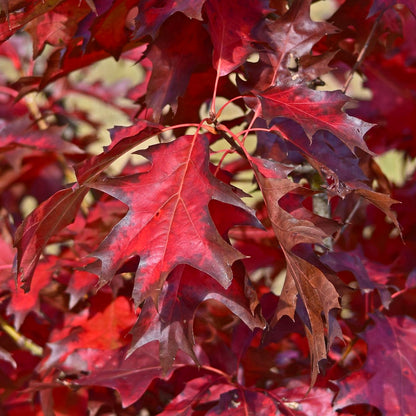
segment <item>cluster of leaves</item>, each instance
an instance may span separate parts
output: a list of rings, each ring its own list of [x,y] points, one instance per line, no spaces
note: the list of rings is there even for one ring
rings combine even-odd
[[[416,307],[416,225],[412,202],[416,196],[415,177],[411,172],[402,184],[390,185],[373,157],[392,149],[400,150],[405,167],[416,155],[416,27],[415,8],[412,0],[333,0],[334,13],[321,22],[311,19],[311,0],[80,0],[1,0],[0,51],[2,70],[0,74],[0,288],[0,396],[3,414],[178,415],[411,415],[416,394]],[[141,70],[141,80],[123,79],[109,83],[105,76],[88,82],[94,64],[107,58]],[[105,116],[98,117],[82,100],[92,107],[105,105],[113,113],[121,114],[127,122],[110,130],[111,142],[99,153],[94,151],[108,124]],[[351,79],[362,80],[372,97],[360,102],[351,99]],[[112,163],[127,155],[131,157],[115,172]]]

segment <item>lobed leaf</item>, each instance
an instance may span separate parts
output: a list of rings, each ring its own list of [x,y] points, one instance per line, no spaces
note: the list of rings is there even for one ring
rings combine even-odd
[[[300,85],[285,83],[287,84],[272,87],[265,91],[257,93],[257,97],[261,104],[262,116],[269,121],[276,117],[286,117],[298,123],[303,129],[308,137],[312,141],[314,134],[319,130],[327,130],[344,142],[353,153],[356,147],[363,150],[368,153],[371,153],[362,138],[372,125],[349,115],[342,111],[343,107],[348,101],[347,97],[339,91],[316,91]]]
[[[340,388],[340,392],[336,399],[336,410],[352,404],[367,403],[375,406],[385,415],[411,414],[413,406],[413,401],[416,393],[415,386],[416,369],[414,364],[416,361],[414,344],[415,346],[416,328],[415,322],[412,318],[405,316],[395,316],[389,317],[378,314],[372,314],[374,325],[369,326],[362,335],[368,346],[367,358],[363,368],[337,383]]]
[[[332,282],[334,279],[332,275],[326,274],[319,268],[307,259],[301,257],[298,252],[294,251],[295,247],[301,244],[323,244],[323,240],[337,229],[336,225],[321,219],[317,216],[305,215],[301,210],[297,210],[297,217],[286,211],[279,204],[279,200],[286,194],[300,187],[299,185],[289,180],[286,176],[291,169],[275,163],[258,159],[253,159],[253,165],[260,188],[263,194],[271,223],[286,260],[287,266],[287,272],[279,302],[276,320],[280,319],[283,315],[288,315],[294,321],[295,310],[302,317],[310,347],[312,375],[312,385],[315,382],[319,368],[318,363],[327,356],[328,346],[325,341],[326,335],[326,327],[329,323],[331,310],[339,308],[339,295]],[[330,335],[330,338],[341,335],[339,328],[334,328],[335,333]]]
[[[72,223],[89,188],[78,187],[74,187],[59,191],[36,208],[23,222],[16,231],[14,239],[14,244],[17,249],[17,278],[22,284],[22,288],[27,292],[30,288],[31,282],[35,269],[43,250],[51,237],[68,225]]]
[[[133,296],[137,305],[150,296],[155,297],[169,274],[177,265],[187,264],[210,275],[226,288],[231,284],[232,276],[231,265],[243,256],[223,240],[216,229],[208,210],[208,204],[213,199],[238,207],[243,210],[249,210],[231,188],[218,180],[209,172],[208,161],[209,154],[207,140],[201,135],[181,137],[170,143],[152,146],[147,151],[139,152],[151,161],[152,165],[149,171],[141,174],[124,177],[92,181],[89,186],[107,193],[125,203],[129,208],[127,215],[117,224],[92,256],[97,258],[101,264],[89,269],[100,276],[102,283],[110,281],[121,265],[132,256],[140,256],[140,263],[136,273]],[[194,189],[198,189],[197,196]]]
[[[265,324],[263,319],[258,313],[257,307],[258,303],[256,294],[249,282],[240,264],[233,267],[234,277],[230,286],[226,290],[217,282],[199,271],[187,266],[179,266],[170,274],[163,287],[159,296],[157,308],[154,304],[152,299],[146,299],[137,322],[132,331],[133,338],[131,351],[157,339],[160,344],[160,354],[162,367],[167,371],[172,365],[179,348],[198,362],[197,358],[193,350],[195,342],[193,332],[194,317],[199,304],[205,300],[214,299],[222,303],[237,316],[252,330],[257,327],[264,328]]]

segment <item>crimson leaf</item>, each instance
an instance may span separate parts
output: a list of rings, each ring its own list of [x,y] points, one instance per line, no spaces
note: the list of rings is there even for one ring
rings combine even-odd
[[[213,199],[238,207],[244,210],[249,210],[231,188],[218,180],[210,173],[208,163],[209,152],[207,139],[197,134],[193,136],[183,136],[170,143],[152,146],[148,150],[139,153],[151,161],[152,165],[149,171],[138,175],[92,181],[89,185],[109,194],[125,203],[129,208],[127,215],[117,224],[93,255],[101,263],[90,270],[100,275],[102,283],[109,282],[123,262],[132,256],[140,256],[140,263],[136,273],[133,296],[137,305],[150,296],[155,297],[171,270],[179,264],[188,264],[212,276],[225,288],[230,285],[232,278],[231,265],[243,256],[221,238],[213,223],[208,210],[208,204]],[[198,195],[193,194],[195,189],[199,191]]]

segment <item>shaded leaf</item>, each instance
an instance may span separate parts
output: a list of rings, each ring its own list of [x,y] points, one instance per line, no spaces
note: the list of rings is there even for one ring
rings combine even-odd
[[[82,350],[91,349],[105,351],[117,350],[127,344],[130,340],[126,336],[136,320],[136,315],[129,300],[123,296],[119,296],[106,304],[104,308],[90,317],[85,310],[81,313],[77,315],[67,315],[65,324],[63,328],[55,328],[47,345],[51,352],[49,356],[42,361],[41,368],[44,370],[71,360],[71,355],[75,352],[82,354]]]
[[[2,135],[0,139],[0,152],[6,152],[20,147],[67,154],[80,154],[84,153],[78,146],[61,138],[62,129],[50,128],[47,130],[29,130],[32,125],[32,121],[21,119],[18,122],[10,123],[1,130]]]
[[[328,276],[315,265],[298,255],[293,249],[300,244],[323,244],[323,239],[328,236],[326,229],[331,224],[323,222],[320,228],[318,221],[319,217],[307,216],[298,210],[297,215],[301,214],[305,219],[293,216],[279,205],[279,200],[286,194],[300,187],[288,179],[287,175],[292,169],[278,164],[254,158],[256,177],[262,191],[273,229],[286,259],[287,265],[287,273],[278,306],[276,319],[280,319],[283,315],[287,315],[294,320],[295,310],[299,313],[303,321],[310,346],[312,374],[312,385],[315,381],[319,370],[318,362],[327,356],[327,346],[325,340],[326,326],[329,322],[330,311],[339,307],[339,295],[331,281],[334,277]],[[336,225],[332,223],[332,231],[336,230]],[[336,337],[341,335],[338,328]]]
[[[200,303],[209,299],[214,299],[224,304],[232,312],[236,315],[252,330],[257,327],[264,328],[265,324],[263,319],[259,316],[257,308],[258,303],[256,294],[245,275],[240,263],[233,266],[234,276],[231,284],[226,290],[217,282],[204,274],[187,266],[179,266],[170,274],[163,287],[159,296],[157,311],[152,299],[146,299],[136,325],[132,330],[133,338],[131,351],[157,339],[160,343],[160,355],[163,369],[170,368],[176,355],[178,348],[185,352],[197,361],[193,348],[195,342],[193,332],[193,324],[196,310]]]
[[[103,352],[96,362],[92,362],[90,374],[77,380],[74,384],[84,386],[103,386],[112,388],[117,390],[121,397],[123,407],[127,407],[139,399],[145,392],[151,382],[156,378],[168,378],[171,372],[164,374],[159,360],[157,344],[154,342],[144,346],[137,350],[127,358],[125,358],[125,349]],[[178,355],[174,368],[177,368],[190,362]]]
[[[153,67],[146,94],[146,105],[153,110],[152,120],[158,122],[165,106],[169,104],[174,114],[176,111],[178,98],[185,93],[192,73],[205,71],[210,65],[211,46],[208,33],[198,20],[191,20],[182,14],[178,13],[169,18],[163,25],[156,40],[152,43],[146,56],[152,63]],[[181,30],[177,30],[179,26]]]
[[[368,403],[377,407],[385,415],[404,415],[412,413],[414,398],[416,394],[415,383],[416,372],[415,365],[416,360],[415,349],[416,325],[412,318],[404,316],[387,317],[380,314],[372,314],[374,325],[369,326],[362,335],[368,346],[368,353],[364,367],[360,370],[353,373],[345,379],[337,383],[341,389],[336,401],[336,410],[352,404]]]
[[[119,58],[126,44],[129,42],[131,33],[126,24],[127,18],[131,9],[137,4],[137,0],[115,0],[109,9],[96,18],[90,29],[95,39],[102,48],[102,49],[108,52],[117,59]],[[97,15],[97,11],[94,6],[93,10]],[[93,0],[88,0],[90,5]]]
[[[266,52],[262,52],[267,55],[267,59],[271,67],[272,73],[268,74],[268,78],[269,86],[278,84],[280,78],[285,78],[290,75],[289,70],[295,62],[297,60],[309,53],[315,43],[319,41],[324,35],[335,31],[335,27],[326,22],[317,22],[310,19],[310,0],[294,0],[286,14],[274,20],[264,20],[264,23],[258,27],[256,32],[257,36],[265,42],[267,46]]]
[[[267,416],[273,414],[277,414],[276,410],[277,406],[270,397],[259,392],[248,390],[250,389],[238,388],[221,394],[217,405],[208,411],[207,415],[211,415],[226,414],[236,416],[244,416],[252,414],[262,416]]]
[[[88,292],[96,286],[97,282],[97,276],[83,271],[74,270],[70,280],[65,291],[70,295],[69,306],[70,309],[74,307]]]
[[[217,374],[213,375],[208,372],[204,377],[195,378],[186,383],[185,389],[169,403],[161,414],[161,416],[174,416],[178,415],[183,416],[190,416],[194,414],[196,408],[205,405],[208,407],[212,407],[219,399],[220,395],[234,389],[233,386],[227,383],[222,376]]]
[[[242,64],[254,49],[251,44],[256,40],[252,35],[253,30],[259,23],[268,11],[268,3],[264,1],[252,0],[247,0],[243,9],[238,1],[231,1],[211,0],[206,2],[205,8],[207,15],[211,38],[214,47],[213,58],[213,66],[221,76],[225,76]]]
[[[136,19],[137,28],[134,35],[137,38],[149,35],[155,38],[160,26],[172,15],[177,12],[181,12],[190,18],[202,20],[201,9],[206,0],[181,0],[177,1],[169,0],[160,1],[150,0],[145,0],[140,2],[140,7]]]
[[[364,293],[368,293],[377,289],[383,305],[387,310],[391,301],[391,296],[385,282],[382,284],[377,281],[374,277],[374,270],[362,260],[362,256],[354,252],[330,252],[332,253],[327,253],[320,257],[321,261],[335,271],[338,272],[347,270],[353,273],[358,283],[360,290]],[[367,272],[366,265],[369,269],[370,273]]]

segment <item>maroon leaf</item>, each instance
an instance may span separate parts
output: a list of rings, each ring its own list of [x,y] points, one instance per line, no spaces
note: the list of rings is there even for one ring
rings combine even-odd
[[[121,397],[123,407],[127,407],[139,399],[145,392],[151,382],[156,378],[167,378],[171,372],[164,374],[160,364],[157,346],[155,341],[138,349],[126,359],[125,356],[125,349],[110,351],[100,354],[94,362],[90,360],[91,366],[91,370],[90,374],[77,380],[75,384],[81,386],[103,386],[112,388],[117,390]],[[174,368],[177,368],[190,362],[178,355]],[[88,355],[84,358],[88,359]]]
[[[197,361],[193,348],[195,342],[193,334],[193,324],[196,310],[200,303],[209,299],[214,299],[224,304],[252,330],[257,327],[264,328],[264,321],[255,310],[258,304],[257,297],[242,269],[241,265],[236,264],[234,268],[234,277],[229,288],[225,289],[218,283],[204,274],[187,266],[177,267],[170,275],[166,281],[159,296],[157,311],[151,298],[146,300],[136,324],[132,331],[133,336],[132,351],[156,339],[160,342],[160,354],[162,366],[165,370],[170,368],[176,355],[178,348],[185,352]]]
[[[134,37],[139,38],[150,34],[154,39],[160,27],[171,15],[177,12],[181,12],[190,18],[202,20],[201,13],[201,9],[205,1],[206,0],[181,0],[177,1],[169,0],[160,1],[150,0],[145,0],[140,3],[140,6],[136,20],[137,24],[137,29]]]
[[[363,368],[339,382],[340,392],[336,400],[336,410],[352,404],[367,403],[377,407],[385,415],[403,414],[411,414],[413,402],[416,393],[415,386],[416,371],[413,365],[416,359],[414,346],[416,334],[416,326],[414,320],[407,316],[385,317],[378,313],[371,316],[375,324],[368,327],[362,335],[368,346],[367,359]]]
[[[268,6],[267,2],[255,0],[250,0],[245,3],[245,7],[241,8],[240,2],[232,1],[211,0],[206,2],[206,10],[212,42],[214,46],[213,59],[213,66],[217,71],[220,76],[225,76],[241,65],[254,50],[251,44],[256,40],[251,34],[256,25],[260,22],[262,18],[268,11]]]
[[[310,346],[312,374],[312,385],[315,381],[319,370],[318,362],[327,356],[327,346],[325,342],[325,327],[328,323],[330,311],[339,307],[339,295],[326,274],[313,264],[294,253],[293,248],[299,244],[323,244],[323,239],[329,236],[325,230],[329,223],[320,228],[317,221],[319,217],[314,218],[310,216],[306,219],[298,218],[283,209],[279,204],[279,200],[290,191],[297,189],[299,185],[286,178],[291,169],[278,164],[253,158],[256,170],[256,177],[264,197],[272,226],[286,259],[287,265],[287,273],[279,303],[276,319],[280,319],[283,315],[287,315],[294,320],[295,311],[301,312],[302,308],[297,306],[297,300],[298,294],[306,310],[306,315],[302,314],[306,332]],[[340,331],[336,330],[336,336],[340,336]],[[321,320],[324,315],[326,324]],[[332,230],[337,230],[333,223]]]
[[[155,42],[151,46],[147,56],[153,64],[152,73],[148,86],[146,97],[147,107],[153,110],[153,120],[158,121],[164,107],[170,105],[174,114],[176,112],[178,97],[184,95],[192,73],[206,70],[210,65],[211,44],[208,34],[199,21],[190,19],[181,14],[175,14],[164,23]],[[180,32],[176,29],[181,26]]]
[[[331,252],[321,256],[320,260],[327,265],[333,270],[337,272],[349,270],[354,274],[362,293],[368,293],[377,289],[379,293],[383,305],[387,310],[391,300],[391,296],[385,281],[384,284],[378,283],[374,276],[374,270],[372,270],[370,265],[367,266],[370,270],[369,274],[366,269],[366,264],[362,261],[362,257],[358,253],[350,252]]]
[[[218,404],[209,411],[206,415],[211,415],[226,414],[236,416],[244,416],[252,414],[263,416],[267,416],[272,414],[276,414],[276,405],[271,398],[258,392],[252,391],[247,389],[239,388],[221,394]]]
[[[131,32],[127,29],[126,21],[130,10],[137,4],[137,0],[115,0],[107,11],[99,16],[95,20],[90,30],[94,37],[94,38],[102,48],[117,59],[119,58],[125,46],[129,41]],[[112,36],[108,36],[110,32]],[[98,11],[94,10],[96,14]]]
[[[74,144],[61,139],[62,129],[50,128],[47,130],[29,130],[32,124],[29,120],[24,120],[20,119],[18,122],[10,123],[2,131],[2,136],[0,140],[0,152],[6,152],[18,147],[25,147],[44,151],[57,152],[68,154],[83,154],[82,150]]]
[[[312,21],[310,17],[310,0],[295,0],[292,4],[287,12],[281,17],[275,20],[266,20],[256,31],[257,36],[265,41],[271,51],[266,51],[273,73],[269,74],[270,80],[269,85],[276,85],[278,78],[285,78],[290,74],[289,70],[296,61],[310,52],[314,44],[327,34],[335,31],[335,27],[326,22],[320,22]]]

